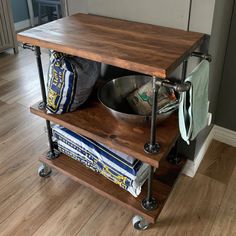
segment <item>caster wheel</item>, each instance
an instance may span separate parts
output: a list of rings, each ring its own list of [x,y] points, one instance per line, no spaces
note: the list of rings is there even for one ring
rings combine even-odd
[[[136,215],[135,215],[132,220],[133,227],[137,230],[147,230],[145,229],[149,228],[149,224],[143,217]]]
[[[43,164],[39,167],[38,172],[39,176],[44,178],[49,177],[52,171],[51,171],[50,167],[49,167],[44,164]]]

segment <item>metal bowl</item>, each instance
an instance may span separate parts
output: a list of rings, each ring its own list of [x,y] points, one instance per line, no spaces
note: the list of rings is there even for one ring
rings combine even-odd
[[[137,124],[147,124],[151,120],[151,116],[147,116],[143,115],[135,114],[132,109],[129,105],[126,99],[127,95],[129,94],[151,80],[152,78],[148,76],[140,75],[132,75],[130,76],[126,76],[117,78],[107,82],[99,89],[98,94],[98,98],[99,100],[117,120]],[[157,123],[161,122],[168,118],[173,111],[172,109],[171,111],[157,115]]]

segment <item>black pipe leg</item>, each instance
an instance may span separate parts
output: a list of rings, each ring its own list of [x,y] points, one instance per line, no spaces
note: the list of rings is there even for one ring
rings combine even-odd
[[[182,84],[185,80],[186,78],[188,64],[188,60],[186,58],[183,62],[182,72],[181,79]]]
[[[39,77],[40,83],[41,93],[42,97],[42,101],[39,105],[38,108],[42,110],[44,110],[46,107],[46,101],[47,101],[45,85],[44,80],[43,70],[42,66],[41,55],[40,47],[36,46],[35,47],[35,52],[37,63]],[[58,157],[59,155],[59,151],[55,149],[55,146],[52,139],[52,131],[50,123],[50,121],[46,120],[46,125],[48,137],[49,146],[49,150],[47,154],[47,158],[50,159],[54,159]]]
[[[158,87],[156,81],[157,80],[156,77],[153,77],[153,93],[152,110],[151,127],[151,129],[150,142],[149,142],[144,145],[144,149],[146,153],[150,154],[154,154],[159,152],[160,148],[160,147],[157,141],[156,140],[156,132],[157,128],[156,126],[157,114],[158,106],[157,108],[158,96]]]
[[[176,165],[180,164],[182,160],[180,156],[178,154],[179,152],[178,147],[179,139],[176,140],[178,141],[176,141],[174,146],[168,156],[167,159],[170,163]],[[188,60],[186,60],[188,59],[184,60],[182,69],[181,82],[183,83],[185,81],[187,72]]]
[[[153,196],[152,189],[152,184],[154,171],[154,167],[152,166],[150,166],[149,172],[148,183],[148,190],[147,197],[144,199],[143,199],[141,204],[144,209],[148,211],[151,211],[157,209],[158,206],[157,201]]]
[[[153,76],[153,92],[152,111],[151,127],[150,142],[145,144],[144,147],[145,152],[149,154],[155,154],[159,152],[160,148],[160,147],[156,139],[157,128],[156,124],[158,107],[157,105],[158,103],[158,91],[157,78]],[[148,211],[156,210],[158,206],[157,201],[153,196],[153,187],[152,185],[153,181],[154,167],[150,165],[149,169],[148,186],[148,191],[147,196],[146,198],[142,200],[141,204],[144,209]]]
[[[48,137],[49,146],[49,150],[47,154],[47,158],[50,159],[54,159],[58,157],[59,157],[60,153],[56,148],[55,150],[55,146],[54,143],[52,139],[52,131],[50,123],[50,121],[46,120],[46,124]]]
[[[179,143],[179,139],[178,139],[175,144],[174,146],[167,157],[168,162],[169,162],[174,165],[177,165],[181,163],[182,159],[179,155],[179,147],[178,149]]]
[[[40,102],[38,108],[42,110],[44,110],[46,107],[46,91],[45,87],[44,76],[42,67],[41,56],[41,52],[40,47],[36,46],[35,47],[35,52],[37,63],[38,72],[39,76],[41,92],[42,98],[42,102]]]

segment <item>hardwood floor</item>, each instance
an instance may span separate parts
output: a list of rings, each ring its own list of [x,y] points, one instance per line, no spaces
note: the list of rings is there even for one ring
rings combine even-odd
[[[10,53],[0,53],[0,236],[28,236],[32,235],[55,236],[92,236],[96,235],[107,236],[113,236],[120,235],[124,236],[137,235],[158,236],[162,235],[173,236],[179,235],[204,236],[223,235],[227,236],[236,235],[236,148],[227,145],[214,140],[208,150],[196,176],[192,179],[183,175],[181,175],[156,224],[146,231],[140,232],[134,230],[131,224],[132,212],[113,203],[90,190],[74,182],[68,178],[54,171],[51,177],[43,179],[38,176],[37,170],[39,165],[38,158],[47,148],[46,136],[44,132],[45,121],[31,114],[28,107],[40,99],[40,89],[37,77],[37,69],[33,51],[21,50],[19,54],[15,56]],[[47,70],[47,53],[43,54],[45,73]]]

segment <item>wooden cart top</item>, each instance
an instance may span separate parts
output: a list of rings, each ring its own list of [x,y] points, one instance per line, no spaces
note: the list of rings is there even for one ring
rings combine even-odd
[[[69,54],[97,61],[138,72],[162,78],[168,77],[173,70],[193,51],[203,42],[204,34],[175,29],[147,24],[139,23],[92,15],[84,14],[77,14],[72,16],[64,18],[18,33],[17,37],[18,41],[45,48],[52,49]]]

